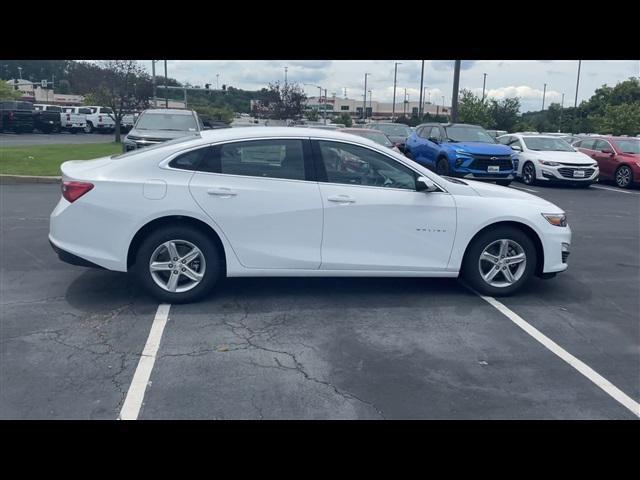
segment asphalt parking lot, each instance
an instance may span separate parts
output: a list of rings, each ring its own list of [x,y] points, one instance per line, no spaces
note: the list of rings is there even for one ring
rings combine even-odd
[[[630,410],[484,300],[453,279],[387,279],[257,278],[226,280],[210,299],[196,304],[171,306],[138,419],[636,419]],[[75,267],[60,262],[48,244],[48,218],[59,197],[59,186],[51,184],[1,185],[0,356],[0,419],[118,419],[156,317],[159,304],[139,291],[125,274]],[[551,280],[536,279],[517,296],[498,299],[504,306],[610,382],[635,402],[640,401],[640,190],[623,191],[600,184],[589,189],[526,187],[565,209],[574,235],[569,270]]]
[[[79,144],[102,143],[109,143],[114,141],[114,134],[100,133],[94,133],[90,134],[82,133],[73,134],[68,132],[56,133],[46,134],[42,133],[24,134],[0,133],[0,145],[7,147],[12,146],[30,146],[41,145],[64,144]]]

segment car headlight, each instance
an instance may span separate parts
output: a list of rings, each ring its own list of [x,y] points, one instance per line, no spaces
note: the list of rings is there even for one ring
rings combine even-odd
[[[542,216],[552,225],[562,227],[567,227],[567,219],[566,214],[553,213],[555,214],[542,213]]]
[[[543,159],[538,159],[538,162],[544,165],[549,166],[559,166],[560,164],[561,163],[551,161],[541,160]]]

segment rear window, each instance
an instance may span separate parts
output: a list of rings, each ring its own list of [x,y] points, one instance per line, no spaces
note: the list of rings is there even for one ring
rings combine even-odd
[[[101,107],[100,109],[100,113],[109,114],[113,114],[113,110],[111,108],[105,107]]]
[[[92,113],[91,109],[87,108],[80,108],[78,111],[79,114],[90,114]]]
[[[47,105],[46,110],[50,112],[55,112],[60,113],[62,112],[62,108],[58,106],[48,106]]]

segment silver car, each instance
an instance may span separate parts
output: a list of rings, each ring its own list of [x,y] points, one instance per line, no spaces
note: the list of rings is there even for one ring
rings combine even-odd
[[[197,136],[205,128],[202,121],[196,112],[192,110],[166,109],[149,109],[142,112],[138,118],[134,126],[123,139],[123,151],[125,152],[160,143],[177,138],[190,135]]]

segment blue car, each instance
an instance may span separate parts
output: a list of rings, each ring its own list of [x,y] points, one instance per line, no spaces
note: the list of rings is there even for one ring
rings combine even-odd
[[[501,145],[480,126],[455,123],[443,124],[433,123],[419,125],[407,140],[405,153],[408,157],[441,175],[477,180],[494,181],[498,184],[508,186],[514,178],[517,167],[517,157],[511,148],[505,145]]]

